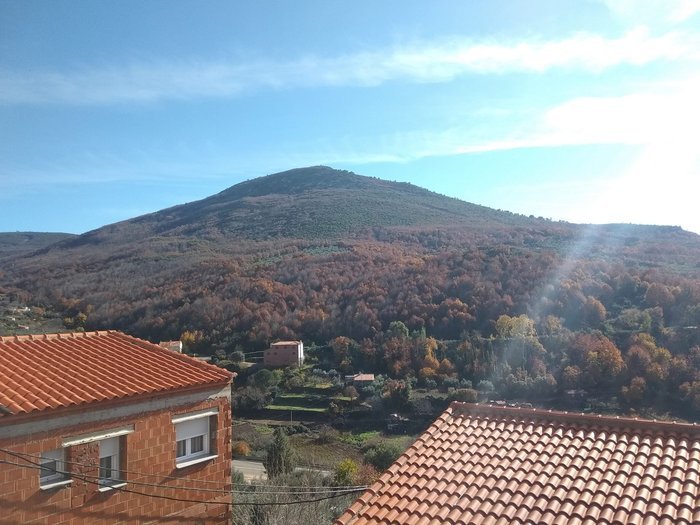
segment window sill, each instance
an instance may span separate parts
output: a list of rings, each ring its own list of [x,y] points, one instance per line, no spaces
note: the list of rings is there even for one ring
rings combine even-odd
[[[180,469],[188,467],[197,464],[212,460],[217,458],[218,456],[216,453],[215,455],[211,455],[200,457],[190,459],[184,461],[176,462],[176,469]]]
[[[71,479],[66,479],[68,480],[63,480],[50,482],[40,485],[40,490],[50,490],[69,486],[74,481]]]
[[[112,490],[121,488],[126,486],[128,484],[125,482],[116,482],[118,483],[114,483],[107,485],[100,486],[100,488],[98,488],[98,492],[107,492]]]

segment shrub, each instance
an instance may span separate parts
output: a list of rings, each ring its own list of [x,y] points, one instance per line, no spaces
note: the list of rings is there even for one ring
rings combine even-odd
[[[386,470],[401,454],[400,448],[393,444],[389,443],[381,443],[371,448],[365,453],[364,458],[366,462],[372,465],[380,471]]]
[[[232,483],[237,486],[240,486],[245,485],[245,481],[244,474],[240,471],[236,470],[232,470]]]
[[[359,470],[359,467],[357,463],[351,459],[345,459],[338,464],[335,470],[334,479],[333,481],[335,486],[349,486],[354,484],[356,475]]]
[[[283,430],[286,435],[305,434],[310,432],[310,429],[305,425],[301,423],[295,423],[297,424],[292,424],[284,426]]]
[[[370,485],[376,481],[379,478],[380,474],[376,468],[372,465],[368,464],[364,464],[360,466],[353,480],[355,485]]]
[[[343,395],[347,397],[350,397],[352,401],[353,400],[357,399],[359,396],[357,389],[353,386],[347,386],[343,391]]]
[[[242,413],[260,410],[269,402],[269,397],[264,390],[254,387],[245,387],[241,389],[234,389],[232,396],[232,405],[235,413]]]
[[[343,414],[343,410],[341,406],[337,403],[335,401],[331,401],[329,404],[328,409],[328,414],[332,417],[338,417],[342,415]]]
[[[481,392],[490,392],[494,391],[494,386],[492,382],[487,380],[481,380],[477,385],[477,390]]]
[[[321,429],[318,436],[315,441],[319,444],[326,444],[331,443],[337,441],[340,435],[338,431],[327,425],[324,425]]]
[[[251,378],[253,385],[259,388],[263,389],[267,389],[280,383],[279,378],[277,374],[272,371],[268,369],[262,369],[255,373]]]
[[[251,451],[250,445],[245,441],[241,440],[237,440],[232,442],[232,452],[233,456],[244,457],[250,455]]]
[[[471,381],[467,379],[462,379],[459,384],[460,388],[465,388],[469,389],[473,388],[473,386],[472,381]]]
[[[459,381],[457,378],[451,377],[447,377],[443,382],[443,386],[447,388],[457,388],[459,385]]]
[[[463,388],[455,390],[451,395],[449,399],[463,402],[474,403],[478,400],[478,392],[471,388]]]

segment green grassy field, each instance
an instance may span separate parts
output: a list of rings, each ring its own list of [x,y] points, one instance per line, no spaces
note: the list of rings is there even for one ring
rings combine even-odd
[[[322,413],[327,411],[328,403],[328,397],[324,396],[292,393],[288,393],[277,396],[273,403],[265,407],[270,410],[291,411],[301,411]]]

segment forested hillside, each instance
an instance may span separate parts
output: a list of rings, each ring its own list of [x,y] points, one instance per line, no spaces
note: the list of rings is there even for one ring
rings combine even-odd
[[[28,254],[56,243],[60,241],[74,237],[74,234],[60,233],[15,232],[9,232],[7,233],[0,233],[0,261],[9,257],[15,257],[21,255]]]
[[[331,342],[329,359],[344,372],[373,370],[402,380],[412,376],[423,382],[490,381],[514,396],[536,397],[578,388],[624,394],[631,405],[649,403],[653,392],[700,409],[700,237],[677,228],[627,225],[583,226],[515,215],[455,200],[413,186],[317,167],[276,174],[239,184],[210,198],[108,226],[19,257],[3,267],[2,287],[22,301],[62,310],[67,326],[90,329],[115,328],[152,340],[179,338],[185,331],[191,344],[203,351],[258,350],[277,338],[303,338],[307,344]]]

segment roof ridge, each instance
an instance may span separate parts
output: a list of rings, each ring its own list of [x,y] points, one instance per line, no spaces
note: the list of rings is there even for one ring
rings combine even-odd
[[[558,411],[549,409],[527,408],[469,403],[454,401],[449,406],[454,415],[489,415],[498,417],[513,416],[534,420],[539,419],[569,423],[586,424],[592,424],[617,428],[623,428],[660,431],[666,433],[682,432],[693,433],[700,433],[700,425],[693,423],[657,420],[619,416],[610,416],[599,414],[590,414],[579,412]]]
[[[117,332],[113,330],[103,330],[101,331],[89,331],[61,332],[38,334],[30,334],[18,335],[0,336],[0,342],[12,342],[35,341],[72,338],[85,337],[96,337]]]

